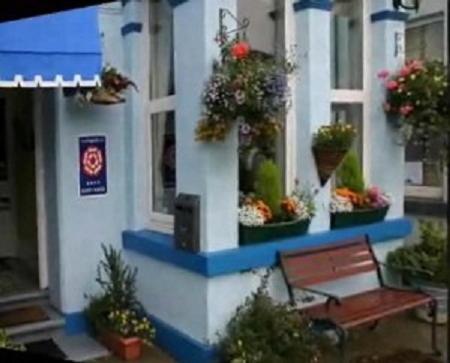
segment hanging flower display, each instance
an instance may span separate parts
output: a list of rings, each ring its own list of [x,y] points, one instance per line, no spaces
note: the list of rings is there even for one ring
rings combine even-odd
[[[318,171],[320,182],[322,186],[325,185],[334,172],[339,166],[345,157],[352,145],[356,134],[356,130],[351,124],[337,123],[336,124],[328,125],[320,127],[313,137],[313,151]]]
[[[240,136],[241,145],[259,145],[272,141],[279,133],[284,128],[279,114],[287,107],[289,97],[288,76],[294,69],[293,65],[284,59],[278,60],[271,56],[256,51],[252,51],[249,43],[241,40],[228,41],[224,39],[219,39],[222,57],[220,61],[215,62],[212,74],[206,85],[202,98],[204,109],[203,115],[196,130],[196,141],[211,142],[223,141],[234,125],[238,124]]]
[[[116,70],[118,69],[108,66],[102,70],[101,77],[101,86],[96,88],[87,95],[87,100],[95,104],[108,105],[121,103],[125,102],[125,98],[123,97],[122,93],[131,86],[137,91],[137,85],[128,78],[120,73]]]
[[[397,73],[391,74],[386,70],[379,72],[378,76],[384,83],[386,90],[386,100],[383,107],[390,119],[395,121],[395,125],[402,129],[404,135],[416,143],[426,145],[432,138],[441,136],[447,132],[450,126],[447,96],[447,77],[446,70],[443,64],[437,61],[429,62],[424,62],[417,60],[412,60],[407,62]]]

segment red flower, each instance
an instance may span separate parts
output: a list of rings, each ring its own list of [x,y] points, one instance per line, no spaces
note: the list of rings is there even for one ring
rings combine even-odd
[[[240,41],[242,42],[238,42],[232,46],[231,51],[232,56],[236,59],[240,60],[241,59],[247,58],[250,53],[250,45],[246,42]]]
[[[396,90],[398,87],[398,82],[397,82],[393,80],[386,82],[386,88],[391,91]]]

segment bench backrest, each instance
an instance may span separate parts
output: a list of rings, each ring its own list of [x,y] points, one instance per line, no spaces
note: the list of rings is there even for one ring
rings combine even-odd
[[[291,287],[306,287],[364,273],[378,270],[377,262],[367,238],[368,237],[362,237],[323,247],[311,249],[302,249],[280,253],[280,261],[287,284]]]

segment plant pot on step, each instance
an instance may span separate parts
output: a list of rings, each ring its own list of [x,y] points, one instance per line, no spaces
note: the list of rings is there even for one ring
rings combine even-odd
[[[310,223],[310,219],[305,220],[268,224],[257,226],[249,226],[239,225],[239,243],[241,246],[245,245],[249,245],[271,241],[290,237],[303,235],[307,233]]]
[[[98,340],[106,347],[118,357],[126,361],[131,361],[136,360],[140,358],[142,354],[142,340],[136,337],[124,338],[114,333],[106,331],[102,331],[99,335]]]
[[[383,207],[385,208],[355,210],[351,212],[347,212],[331,213],[331,229],[337,229],[370,224],[380,222],[384,220],[390,207]]]
[[[342,150],[328,149],[313,147],[313,153],[315,160],[321,186],[325,185],[342,162],[346,155],[349,150]]]

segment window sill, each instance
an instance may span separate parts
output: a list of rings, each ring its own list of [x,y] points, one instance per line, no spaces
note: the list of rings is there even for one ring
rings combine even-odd
[[[278,263],[278,252],[293,249],[315,247],[339,242],[351,238],[367,234],[373,244],[404,238],[408,236],[412,230],[411,222],[407,219],[403,218],[374,224],[312,234],[255,245],[215,252],[195,254],[175,249],[173,236],[147,230],[135,231],[124,231],[123,236],[123,246],[125,250],[130,251],[164,262],[209,278],[247,271],[252,269],[272,267]]]

